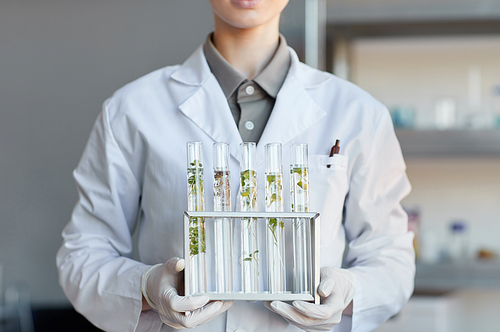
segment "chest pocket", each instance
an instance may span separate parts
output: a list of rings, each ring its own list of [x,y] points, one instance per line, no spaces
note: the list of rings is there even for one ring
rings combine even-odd
[[[321,213],[321,246],[327,246],[331,245],[332,240],[336,239],[341,225],[343,207],[348,188],[347,167],[348,157],[343,155],[335,155],[332,157],[325,155],[311,155],[309,158],[310,174],[310,211]],[[330,164],[330,168],[326,167]]]

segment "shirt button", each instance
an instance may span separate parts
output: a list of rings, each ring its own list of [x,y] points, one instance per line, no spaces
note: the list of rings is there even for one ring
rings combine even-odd
[[[246,122],[245,123],[245,128],[250,131],[254,129],[254,127],[255,127],[253,122],[252,121],[248,121]]]
[[[245,88],[245,91],[248,95],[252,95],[255,91],[254,87],[250,85]]]

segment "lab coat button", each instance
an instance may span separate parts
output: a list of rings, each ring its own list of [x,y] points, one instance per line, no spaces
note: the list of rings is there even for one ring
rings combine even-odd
[[[253,122],[252,121],[248,121],[246,122],[245,123],[245,128],[250,131],[254,129],[254,127],[255,127]]]
[[[238,329],[233,332],[246,332],[242,329]]]
[[[245,88],[245,92],[249,95],[252,95],[253,94],[255,90],[253,86],[250,85]]]

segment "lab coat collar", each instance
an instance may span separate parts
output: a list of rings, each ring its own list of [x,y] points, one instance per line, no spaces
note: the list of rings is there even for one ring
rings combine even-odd
[[[201,45],[171,76],[171,78],[190,87],[186,92],[190,96],[175,96],[181,100],[179,108],[183,113],[195,123],[209,136],[216,142],[226,142],[230,144],[230,154],[240,163],[240,156],[239,145],[242,141],[241,137],[224,94],[218,82],[215,77],[211,72],[205,57]],[[192,86],[197,86],[193,93]]]
[[[187,85],[196,86],[202,85],[208,78],[212,74],[209,67],[204,55],[202,45],[196,49],[196,50],[176,71],[171,74],[171,78],[179,82]]]
[[[226,99],[223,91],[215,77],[211,72],[203,52],[202,45],[171,75],[172,79],[189,87],[185,96],[177,96],[181,101],[179,109],[216,142],[230,142],[230,153],[239,163],[241,159],[239,145],[242,140]],[[277,96],[273,110],[257,147],[257,164],[263,163],[265,154],[264,147],[266,143],[279,142],[284,145],[316,122],[326,114],[312,98],[307,90],[313,88],[330,79],[330,75],[311,68],[301,63],[293,49],[289,48],[291,60],[288,74]],[[193,86],[198,86],[193,92]]]

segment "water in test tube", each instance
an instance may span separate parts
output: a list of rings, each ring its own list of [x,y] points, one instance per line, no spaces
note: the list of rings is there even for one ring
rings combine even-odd
[[[206,260],[206,246],[204,218],[199,218],[191,217],[189,221],[189,239],[190,261],[190,294],[203,293],[207,291],[207,286],[206,271],[207,267]],[[202,161],[203,151],[203,147],[201,142],[187,142],[187,173],[188,211],[204,211],[205,207],[204,202],[203,159]]]
[[[233,292],[232,247],[232,227],[230,218],[216,218],[214,227],[215,235],[216,292],[221,293]],[[213,160],[214,164],[214,211],[231,211],[231,190],[229,164],[229,143],[214,143],[213,148],[214,156]]]
[[[310,235],[310,221],[306,218],[295,218],[292,223],[293,253],[293,269],[294,293],[310,293],[311,281],[311,273],[312,267],[311,262]],[[309,212],[309,206],[308,153],[308,148],[307,144],[295,144],[291,146],[290,174],[291,212]]]
[[[284,230],[284,224],[281,218],[267,218],[266,223],[267,228],[266,230],[268,277],[269,293],[282,293],[286,291],[285,255]],[[284,212],[283,201],[283,183],[282,160],[282,147],[280,143],[270,143],[265,146],[266,158],[266,169],[265,198],[266,212]]]
[[[241,218],[241,261],[242,289],[243,293],[251,293],[259,291],[259,274],[257,230],[257,218]],[[244,212],[251,211],[255,212],[258,211],[257,202],[257,186],[256,157],[256,143],[250,142],[240,144],[242,159],[240,174],[240,210]]]

